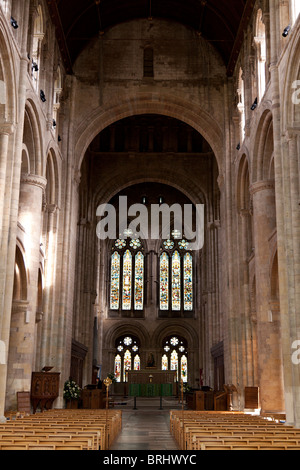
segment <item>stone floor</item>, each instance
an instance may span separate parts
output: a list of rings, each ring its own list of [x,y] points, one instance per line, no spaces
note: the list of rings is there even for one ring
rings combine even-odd
[[[170,399],[163,399],[161,404],[159,398],[149,398],[147,399],[137,398],[136,405],[136,409],[134,409],[134,399],[124,400],[123,405],[116,404],[115,408],[122,409],[122,430],[110,450],[178,450],[176,443],[171,434],[169,426],[170,420],[170,410],[180,408],[178,401]]]

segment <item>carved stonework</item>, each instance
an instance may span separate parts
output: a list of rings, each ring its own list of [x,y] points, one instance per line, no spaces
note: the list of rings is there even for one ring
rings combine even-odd
[[[254,183],[250,186],[250,191],[251,195],[252,195],[260,191],[272,189],[273,191],[275,187],[274,182],[275,181],[269,180],[265,180],[267,181],[261,181]]]
[[[24,174],[22,174],[21,179],[21,183],[23,184],[27,184],[37,186],[44,190],[45,190],[47,184],[47,180],[43,177],[38,175]]]

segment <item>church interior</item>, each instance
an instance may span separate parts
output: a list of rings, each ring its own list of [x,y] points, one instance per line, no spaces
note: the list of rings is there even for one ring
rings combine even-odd
[[[0,421],[0,447],[12,445],[2,434],[18,422],[39,419],[44,414],[61,423],[68,411],[84,420],[98,420],[104,426],[95,448],[105,449],[116,444],[129,411],[145,409],[160,420],[165,409],[172,436],[164,441],[165,449],[203,450],[217,444],[200,433],[200,428],[219,425],[219,434],[236,420],[249,419],[249,427],[269,424],[291,434],[293,442],[265,438],[269,448],[300,446],[300,0],[85,0],[0,0]],[[80,392],[73,404],[66,389],[73,382]],[[195,422],[197,415],[199,428],[194,434],[184,423]],[[222,445],[231,449],[236,445],[224,437]],[[121,449],[130,449],[130,440],[124,439]],[[259,446],[248,438],[248,446]]]

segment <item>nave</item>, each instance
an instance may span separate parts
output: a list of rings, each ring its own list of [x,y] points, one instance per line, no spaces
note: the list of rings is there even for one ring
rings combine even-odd
[[[160,410],[159,398],[153,399],[137,400],[137,410],[129,409],[123,410],[122,415],[122,429],[115,441],[110,450],[114,450],[119,451],[126,450],[130,451],[135,450],[152,450],[156,451],[160,450],[164,451],[166,450],[175,451],[179,449],[174,437],[170,431],[170,412],[167,400],[163,400],[163,409]]]

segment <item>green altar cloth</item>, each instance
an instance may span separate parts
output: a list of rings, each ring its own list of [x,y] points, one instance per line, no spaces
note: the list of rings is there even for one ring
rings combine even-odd
[[[173,394],[173,384],[129,384],[129,396],[142,397],[149,397],[168,396],[172,396]]]

